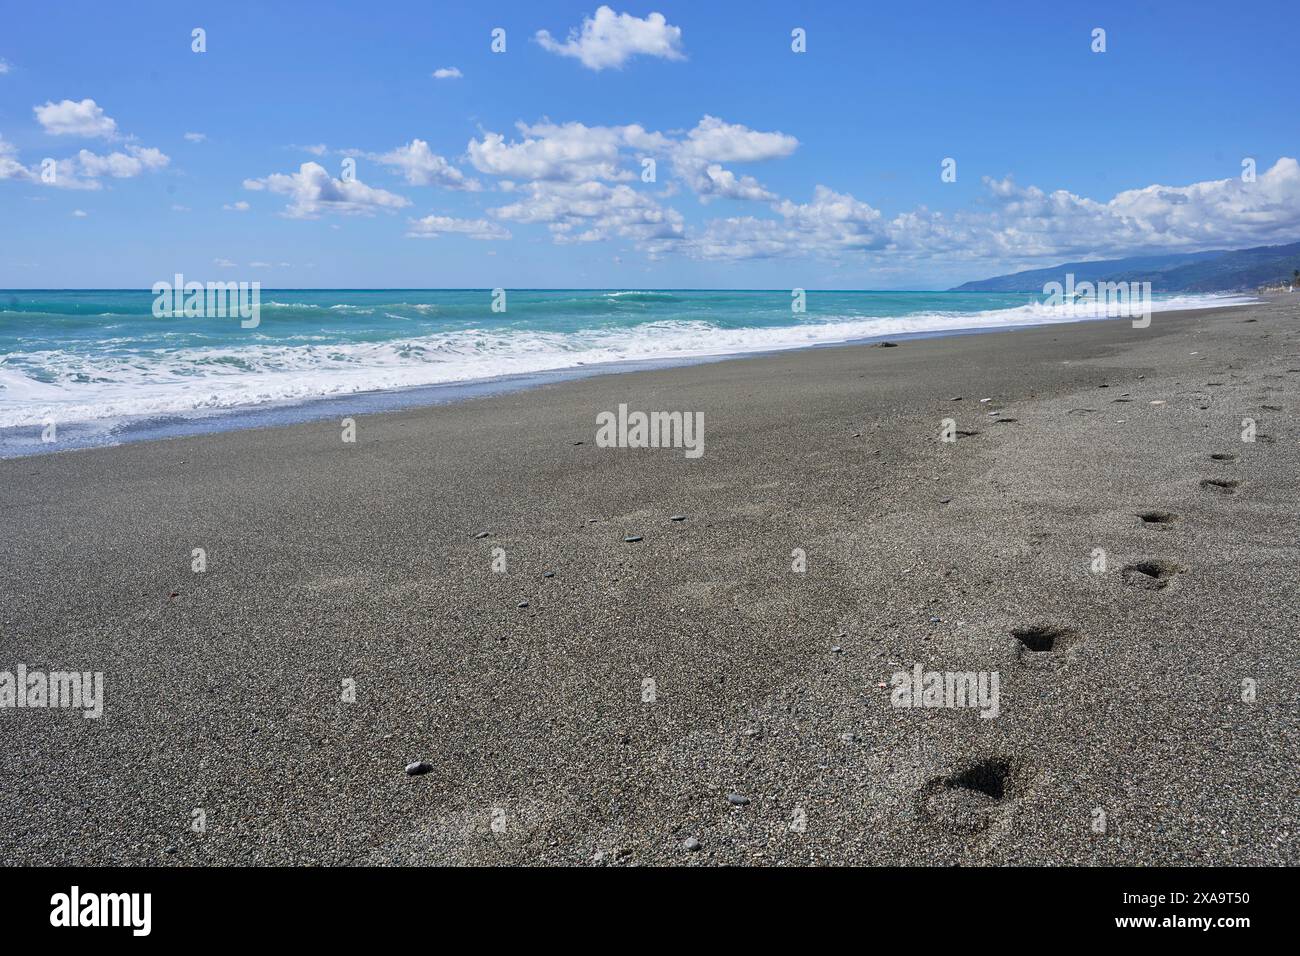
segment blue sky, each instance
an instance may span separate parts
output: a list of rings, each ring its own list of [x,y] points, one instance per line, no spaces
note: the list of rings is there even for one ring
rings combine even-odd
[[[6,4],[0,64],[0,287],[144,287],[182,271],[189,279],[259,279],[265,287],[612,287],[929,288],[1068,259],[1300,240],[1300,126],[1293,94],[1300,85],[1300,33],[1293,4],[1041,4],[685,3],[617,4],[598,14],[598,3],[104,3]],[[807,53],[790,50],[793,28],[807,30]],[[491,52],[493,28],[506,30],[506,53]],[[193,28],[206,30],[206,53],[191,51]],[[941,181],[943,159],[956,159],[956,182]],[[55,183],[42,181],[43,159],[55,159]],[[1256,180],[1242,181],[1242,159],[1256,161]],[[644,158],[655,159],[655,182],[642,182]],[[1105,53],[1091,51],[1096,27],[1105,29]]]

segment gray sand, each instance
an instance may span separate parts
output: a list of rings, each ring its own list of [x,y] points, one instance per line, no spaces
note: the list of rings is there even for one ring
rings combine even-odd
[[[0,860],[19,864],[436,863],[1296,864],[1300,783],[1296,598],[1300,563],[1300,310],[1292,299],[1244,309],[1156,317],[1147,331],[1119,321],[780,354],[703,366],[606,376],[466,403],[358,418],[357,443],[344,445],[335,421],[0,461],[0,667],[104,671],[105,717],[50,710],[0,710]],[[706,453],[597,448],[594,416],[623,402],[633,409],[703,411]],[[998,672],[1001,713],[891,707],[889,678],[917,662],[929,670]],[[944,417],[977,434],[939,441]],[[207,549],[207,573],[191,572],[191,549]],[[1241,441],[1246,416],[1271,440]],[[492,573],[493,548],[505,549],[508,573]],[[807,572],[791,571],[793,549],[806,551]],[[355,680],[356,703],[341,702],[343,679]],[[1094,548],[1106,551],[1106,572],[1093,573]],[[207,832],[190,830],[201,807]]]

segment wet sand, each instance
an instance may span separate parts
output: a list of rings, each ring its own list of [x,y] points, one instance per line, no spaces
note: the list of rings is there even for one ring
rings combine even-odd
[[[91,721],[70,710],[0,709],[0,859],[13,863],[158,864],[1298,864],[1300,586],[1300,306],[1290,297],[1247,308],[1156,316],[1145,331],[1117,321],[798,352],[586,379],[451,405],[357,417],[354,444],[333,420],[0,461],[0,669],[103,671],[104,717]],[[703,412],[705,450],[597,448],[596,416],[623,403],[633,410]],[[999,709],[893,707],[891,677],[920,663],[925,671],[998,674]],[[205,549],[207,571],[192,571],[193,549]],[[1258,422],[1255,442],[1241,440],[1245,418]],[[946,418],[964,435],[940,441]]]

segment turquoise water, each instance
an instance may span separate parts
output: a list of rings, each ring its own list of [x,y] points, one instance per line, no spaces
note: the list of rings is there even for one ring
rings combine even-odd
[[[491,290],[261,290],[258,327],[242,328],[239,317],[154,317],[155,296],[149,291],[25,291],[0,291],[0,445],[28,442],[46,424],[96,426],[78,431],[111,441],[115,431],[136,423],[270,408],[415,387],[480,382],[619,363],[668,362],[895,336],[1070,321],[1087,316],[1040,304],[1041,297],[1022,293],[807,292],[805,312],[793,312],[791,291],[507,290],[504,311],[493,311]],[[1223,300],[1185,296],[1159,305],[1185,307]]]

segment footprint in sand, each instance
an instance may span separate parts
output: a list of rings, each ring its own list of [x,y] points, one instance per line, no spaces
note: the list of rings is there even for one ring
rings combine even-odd
[[[1021,795],[1030,776],[1026,767],[1014,758],[996,757],[973,762],[954,774],[932,778],[918,791],[918,817],[931,826],[961,835],[974,835],[986,830],[994,819]]]
[[[1171,512],[1160,510],[1147,510],[1136,514],[1144,524],[1155,525],[1168,525],[1177,522],[1180,517],[1176,514]]]
[[[1162,590],[1174,584],[1176,575],[1186,570],[1182,565],[1169,559],[1157,558],[1148,558],[1127,565],[1120,570],[1122,579],[1126,585],[1149,590]]]
[[[1019,643],[1019,656],[1022,662],[1034,662],[1045,661],[1062,654],[1083,640],[1082,634],[1076,628],[1047,623],[1039,623],[1027,627],[1013,630],[1012,635]]]
[[[1225,495],[1235,494],[1240,482],[1234,479],[1204,478],[1199,483],[1200,487],[1205,490],[1218,494]]]

